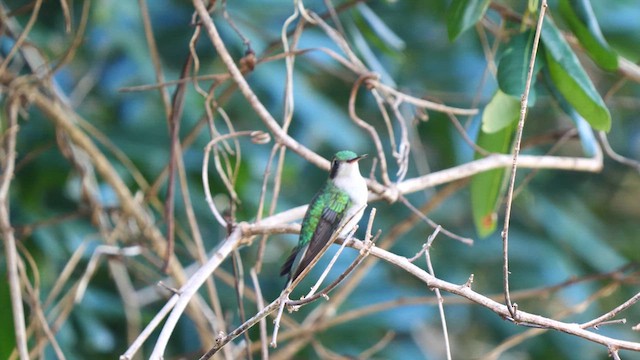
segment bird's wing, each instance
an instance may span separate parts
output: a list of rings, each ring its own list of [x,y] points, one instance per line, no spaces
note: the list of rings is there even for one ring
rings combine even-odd
[[[302,249],[297,249],[297,256],[292,255],[293,259],[288,259],[285,265],[289,265],[290,272],[292,266],[295,272],[291,279],[295,280],[312,261],[323,252],[328,241],[340,225],[345,213],[345,209],[349,207],[351,201],[347,194],[341,193],[335,193],[328,201],[325,208],[322,212],[315,231],[312,236],[307,246]]]

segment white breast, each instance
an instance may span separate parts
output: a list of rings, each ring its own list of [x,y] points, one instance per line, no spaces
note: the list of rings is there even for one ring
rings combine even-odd
[[[363,215],[367,203],[368,193],[367,187],[365,179],[361,176],[357,162],[352,163],[345,163],[341,165],[333,181],[336,186],[347,193],[351,197],[352,205],[346,212],[344,219],[351,219],[347,225],[344,228],[340,235],[342,237],[346,236],[349,231],[359,222]]]

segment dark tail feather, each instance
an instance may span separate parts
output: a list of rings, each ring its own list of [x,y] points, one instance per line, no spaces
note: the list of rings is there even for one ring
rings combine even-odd
[[[298,247],[294,248],[289,256],[285,262],[281,267],[280,276],[289,275],[291,278],[292,267],[295,260],[298,252]]]

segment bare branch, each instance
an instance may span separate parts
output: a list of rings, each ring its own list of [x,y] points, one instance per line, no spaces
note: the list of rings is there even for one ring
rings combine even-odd
[[[2,177],[0,181],[0,232],[2,236],[5,250],[7,270],[14,330],[17,349],[21,360],[25,360],[29,359],[24,312],[19,270],[19,260],[14,232],[10,222],[9,193],[10,185],[14,175],[14,170],[16,155],[16,139],[18,131],[18,125],[17,121],[19,104],[17,98],[11,100],[8,106],[7,111],[8,125],[3,136],[2,150],[6,154],[2,160]]]
[[[533,74],[543,21],[547,7],[547,0],[542,0],[540,7],[540,11],[529,65],[526,79],[524,92],[522,96],[520,113],[513,151],[513,159],[506,199],[506,206],[504,224],[503,230],[501,234],[503,241],[503,281],[505,297],[505,301],[514,320],[518,321],[516,304],[512,304],[509,291],[509,271],[508,244],[509,228],[515,183],[522,137],[527,110],[529,93]]]
[[[585,323],[581,324],[580,326],[585,329],[592,327],[597,328],[598,326],[603,324],[614,317],[619,313],[623,311],[636,303],[640,300],[640,293],[638,293],[625,302],[609,312],[597,318]]]

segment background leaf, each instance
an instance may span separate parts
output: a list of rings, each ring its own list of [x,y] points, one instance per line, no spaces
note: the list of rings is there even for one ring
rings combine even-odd
[[[592,8],[589,0],[561,0],[559,4],[560,12],[563,17],[586,51],[596,64],[606,70],[613,71],[617,70],[618,66],[618,57],[615,51],[612,50],[602,33],[599,25]]]
[[[611,116],[603,100],[575,55],[553,22],[549,18],[545,18],[541,34],[544,45],[546,62],[553,82],[563,96],[594,129],[608,131],[611,126]]]
[[[472,213],[475,226],[477,232],[480,237],[486,237],[495,231],[497,222],[496,207],[503,188],[503,182],[505,174],[505,169],[494,169],[473,176],[470,187]],[[509,151],[516,123],[512,121],[506,126],[502,127],[499,131],[491,133],[480,131],[478,136],[477,145],[493,153],[506,153]],[[513,117],[518,118],[518,108],[510,116],[502,111],[496,113],[492,113],[496,108],[486,107],[482,117],[507,116],[513,119]],[[481,158],[481,154],[476,154],[475,158]]]
[[[451,41],[455,40],[458,36],[469,28],[475,25],[482,17],[486,11],[490,1],[488,0],[454,0],[449,7],[447,14],[447,27],[449,38]]]
[[[534,38],[534,32],[530,30],[522,33],[511,38],[499,61],[497,73],[497,80],[501,91],[509,95],[520,98],[524,91]],[[536,96],[535,87],[536,76],[541,68],[542,61],[537,60],[535,64],[528,104],[531,107],[535,105]]]
[[[520,108],[520,100],[512,96],[506,94],[499,90],[497,90],[490,102],[486,106],[483,112],[482,119],[482,132],[489,133],[494,133],[512,124],[518,120]]]
[[[575,124],[585,155],[590,156],[595,156],[598,145],[592,129],[584,118],[568,103],[564,97],[555,86],[551,80],[549,71],[543,70],[543,73],[547,82],[547,88],[553,96],[562,110],[566,113]]]

